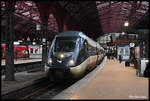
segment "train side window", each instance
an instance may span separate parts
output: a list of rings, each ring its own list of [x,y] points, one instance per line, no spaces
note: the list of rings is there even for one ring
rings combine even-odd
[[[89,44],[88,51],[89,52],[91,52],[92,48]]]
[[[89,45],[88,51],[90,55],[95,55],[96,53],[96,48],[93,47]]]
[[[96,48],[92,47],[92,54],[95,55],[96,55]]]
[[[87,45],[86,41],[85,41],[82,46],[81,49],[82,50],[83,50],[87,52]]]
[[[88,51],[91,56],[93,53],[93,48],[90,44],[89,47]]]
[[[97,51],[100,55],[101,50],[98,48],[97,47]]]
[[[88,44],[86,40],[84,43],[84,47],[82,48],[85,48],[86,53],[88,50]]]

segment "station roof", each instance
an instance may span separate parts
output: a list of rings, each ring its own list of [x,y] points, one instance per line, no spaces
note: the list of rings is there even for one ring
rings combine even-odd
[[[147,11],[148,11],[149,7],[149,2],[145,1],[119,1],[121,2],[115,1],[111,1],[107,2],[101,1],[97,1],[99,2],[95,2],[97,3],[97,7],[99,14],[99,15],[101,22],[102,28],[104,33],[121,32],[125,30],[124,26],[124,22],[127,21],[129,21],[130,27],[134,26],[136,22],[142,19],[143,19],[144,16]]]
[[[125,20],[130,22],[130,26],[134,26],[140,19],[143,19],[144,15],[145,15],[149,8],[149,2],[145,1],[114,1],[95,1],[97,2],[89,1],[83,2],[75,1],[69,2],[71,1],[63,1],[47,2],[40,3],[43,1],[17,1],[15,5],[15,9],[14,13],[15,19],[14,27],[15,31],[15,40],[17,40],[25,38],[25,41],[29,36],[32,41],[39,41],[41,40],[42,32],[36,31],[36,24],[42,24],[42,18],[45,20],[42,16],[47,13],[42,13],[40,12],[45,12],[47,11],[49,15],[48,16],[48,39],[52,39],[56,33],[60,32],[60,31],[58,22],[61,17],[61,15],[58,19],[55,15],[61,14],[69,16],[72,19],[68,22],[72,24],[73,28],[69,28],[68,26],[68,30],[80,29],[78,30],[87,33],[88,36],[94,39],[104,34],[115,32],[120,32],[124,31],[124,24]],[[2,18],[1,16],[2,23],[1,27],[4,29],[6,25],[5,4],[4,0],[1,2]],[[3,30],[2,31],[2,35],[4,35],[5,31]],[[51,6],[54,8],[49,8],[49,6]],[[50,9],[45,9],[48,8]]]

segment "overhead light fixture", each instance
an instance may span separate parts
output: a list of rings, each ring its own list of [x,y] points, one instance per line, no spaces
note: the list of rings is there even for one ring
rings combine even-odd
[[[37,43],[35,42],[31,43],[34,45]]]
[[[30,37],[28,35],[27,41],[30,41]]]
[[[129,22],[127,21],[125,21],[124,26],[127,27],[129,26]]]
[[[141,4],[140,3],[140,1],[137,1],[137,5]]]
[[[123,35],[126,33],[124,32],[120,33]]]

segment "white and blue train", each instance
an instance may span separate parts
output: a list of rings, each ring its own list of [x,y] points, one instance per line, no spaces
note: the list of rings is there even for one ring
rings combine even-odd
[[[91,70],[96,67],[97,64],[102,60],[105,55],[105,52],[103,48],[96,42],[91,39],[82,32],[76,31],[68,31],[66,32],[62,32],[59,34],[55,36],[54,40],[53,40],[50,48],[49,51],[47,62],[45,66],[45,70],[47,74],[47,75],[50,79],[63,78],[79,78],[83,76],[86,72]]]

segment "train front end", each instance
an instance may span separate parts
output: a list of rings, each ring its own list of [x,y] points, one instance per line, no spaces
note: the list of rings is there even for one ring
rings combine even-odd
[[[51,48],[50,48],[48,57],[47,62],[45,66],[45,71],[46,71],[48,76],[51,78],[51,77],[56,79],[57,78],[65,79],[66,78],[78,78],[78,76],[80,76],[81,71],[79,67],[77,66],[76,65],[77,58],[79,51],[80,41],[80,37],[55,37],[55,38],[52,43]]]

